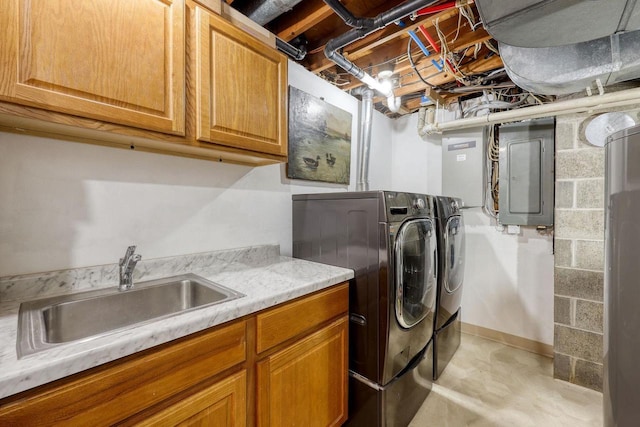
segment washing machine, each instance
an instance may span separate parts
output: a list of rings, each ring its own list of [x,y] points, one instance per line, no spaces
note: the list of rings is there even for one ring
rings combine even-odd
[[[463,216],[461,211],[462,203],[460,199],[451,197],[436,196],[435,201],[437,221],[439,250],[438,257],[438,279],[436,303],[436,310],[434,318],[433,353],[433,379],[436,380],[441,374],[459,347],[461,338],[461,305],[464,276],[464,268],[465,236]]]
[[[437,288],[437,228],[434,197],[419,194],[387,191],[359,192],[293,195],[293,257],[354,269],[355,277],[350,283],[349,375],[349,417],[347,424],[353,426],[407,426],[431,389],[432,366],[430,341],[433,333]]]

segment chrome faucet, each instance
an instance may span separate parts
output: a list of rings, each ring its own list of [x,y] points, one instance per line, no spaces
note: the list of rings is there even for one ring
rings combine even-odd
[[[136,246],[129,246],[126,251],[125,256],[119,260],[119,285],[118,290],[123,291],[128,290],[133,288],[133,272],[137,263],[137,262],[141,260],[141,255],[135,253]]]

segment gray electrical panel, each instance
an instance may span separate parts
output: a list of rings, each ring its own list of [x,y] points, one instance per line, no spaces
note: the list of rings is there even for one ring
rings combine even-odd
[[[442,194],[448,196],[461,198],[464,207],[482,207],[484,202],[484,186],[485,182],[484,165],[485,149],[487,137],[487,127],[444,132],[442,140]]]
[[[499,144],[500,148],[499,161],[499,220],[501,224],[510,225],[540,225],[549,226],[553,225],[554,179],[554,164],[555,120],[552,117],[499,126]]]

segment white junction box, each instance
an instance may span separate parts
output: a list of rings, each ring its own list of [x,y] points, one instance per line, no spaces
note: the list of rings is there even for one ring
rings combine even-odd
[[[485,180],[484,163],[485,149],[487,138],[487,127],[444,132],[442,140],[442,195],[462,198],[464,207],[482,207],[484,199],[484,184]]]

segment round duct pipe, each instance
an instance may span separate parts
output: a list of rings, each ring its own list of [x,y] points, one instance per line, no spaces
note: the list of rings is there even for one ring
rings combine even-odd
[[[357,191],[369,191],[369,166],[372,126],[373,104],[373,97],[374,93],[372,89],[360,87],[353,91],[353,94],[358,94],[362,96],[360,120],[360,130],[358,150],[358,169],[356,187]]]

